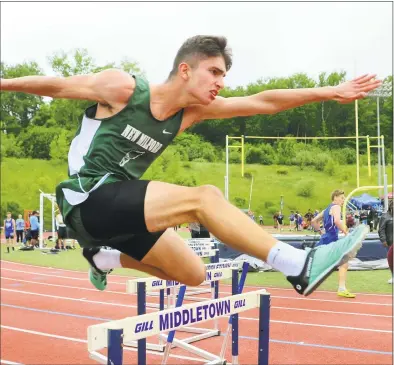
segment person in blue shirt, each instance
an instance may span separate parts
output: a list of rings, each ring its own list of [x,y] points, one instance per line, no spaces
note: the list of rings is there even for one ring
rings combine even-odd
[[[10,253],[10,246],[12,249],[13,252],[14,250],[14,244],[15,230],[16,224],[15,226],[15,221],[12,217],[11,212],[7,212],[7,217],[4,221],[4,228],[6,241],[7,249],[7,253]]]
[[[32,215],[30,217],[30,221],[31,245],[34,247],[36,247],[38,243],[38,239],[40,224],[38,220],[39,212],[37,211],[33,211]]]
[[[23,241],[23,235],[25,227],[25,222],[20,213],[18,216],[18,218],[16,221],[16,241],[17,243],[21,242],[22,245]]]
[[[323,221],[324,232],[321,236],[320,240],[315,247],[323,245],[327,245],[338,240],[338,235],[339,231],[343,232],[346,236],[348,233],[348,228],[341,218],[341,208],[344,204],[345,196],[343,190],[336,190],[332,192],[331,197],[332,202],[320,213],[315,217],[313,219],[311,223],[315,230],[322,232],[320,229],[320,222]],[[347,263],[339,267],[339,285],[337,295],[346,298],[355,298],[355,294],[349,292],[346,288],[346,278],[348,267]]]

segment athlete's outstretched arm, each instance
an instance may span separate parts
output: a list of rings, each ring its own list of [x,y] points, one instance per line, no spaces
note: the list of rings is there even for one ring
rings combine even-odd
[[[364,75],[357,78],[333,87],[328,87],[297,89],[289,89],[269,90],[245,97],[233,97],[225,98],[217,97],[210,105],[201,107],[200,111],[201,115],[200,120],[220,118],[229,118],[237,116],[249,116],[259,114],[273,114],[310,103],[332,100],[345,104],[365,97],[367,93],[375,89],[381,85],[381,80],[375,80],[375,75]]]
[[[131,96],[135,86],[135,82],[132,76],[120,70],[110,69],[94,74],[70,76],[71,77],[29,76],[11,79],[1,79],[0,83],[1,87],[1,91],[7,91],[20,92],[55,98],[80,99],[95,101],[104,104],[121,103],[127,101]]]

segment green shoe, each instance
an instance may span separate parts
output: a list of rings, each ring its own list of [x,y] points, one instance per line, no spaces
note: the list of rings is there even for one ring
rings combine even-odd
[[[337,267],[342,265],[355,257],[358,251],[361,247],[363,241],[369,230],[366,225],[359,225],[354,231],[343,238],[327,245],[319,246],[309,251],[304,267],[300,275],[287,277],[288,280],[299,294],[306,296],[310,295]]]
[[[107,275],[113,270],[103,271],[98,269],[92,266],[91,266],[89,270],[89,277],[90,281],[98,290],[102,291],[106,289],[107,283]]]
[[[107,283],[107,275],[113,271],[111,270],[102,270],[98,269],[94,262],[93,258],[95,254],[96,254],[100,251],[100,247],[88,248],[84,247],[82,252],[84,257],[90,263],[89,276],[90,281],[98,290],[102,291],[106,289]]]

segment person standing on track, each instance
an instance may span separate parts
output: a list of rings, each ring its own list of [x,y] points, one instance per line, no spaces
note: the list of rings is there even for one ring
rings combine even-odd
[[[343,206],[345,198],[344,191],[340,190],[336,190],[332,192],[331,197],[332,202],[329,206],[315,217],[311,222],[312,227],[321,232],[320,227],[320,221],[323,221],[324,233],[315,247],[323,245],[329,245],[338,240],[338,233],[339,231],[343,232],[346,236],[349,232],[346,225],[341,218],[341,207]],[[348,268],[348,264],[346,263],[339,267],[339,285],[337,295],[346,298],[355,298],[355,294],[349,292],[346,288],[346,279]]]
[[[95,286],[102,290],[106,287],[108,270],[119,267],[132,268],[169,280],[175,280],[187,285],[196,286],[205,280],[205,264],[171,227],[188,222],[199,222],[221,241],[235,249],[265,261],[271,266],[284,274],[298,293],[308,295],[339,265],[355,255],[361,244],[365,231],[363,226],[353,234],[335,243],[307,253],[277,240],[225,199],[221,191],[215,186],[186,187],[155,181],[140,180],[141,176],[178,134],[205,120],[276,113],[310,103],[332,100],[342,103],[349,103],[362,98],[382,84],[374,75],[365,75],[333,87],[285,90],[268,90],[250,96],[222,98],[218,94],[224,87],[224,79],[232,64],[232,56],[225,37],[197,35],[186,40],[176,55],[171,72],[165,82],[155,85],[148,83],[144,78],[113,69],[105,70],[95,74],[66,77],[31,76],[1,81],[1,90],[6,91],[30,93],[49,97],[90,100],[95,103],[85,111],[82,122],[71,144],[68,156],[70,177],[56,187],[57,201],[67,226],[74,230],[80,244],[85,247],[83,254],[90,264],[90,279]],[[99,250],[103,246],[109,246],[116,250]]]
[[[12,249],[12,251],[15,251],[14,245],[15,243],[15,238],[16,232],[15,234],[16,226],[15,221],[12,217],[12,216],[11,212],[7,212],[7,216],[5,220],[4,221],[4,225],[3,225],[5,233],[6,244],[7,248],[7,253],[10,253],[10,246]]]
[[[388,281],[388,283],[391,284],[393,283],[393,200],[390,200],[388,210],[386,213],[383,213],[380,219],[379,226],[378,234],[381,241],[386,248],[388,248],[387,258],[392,277]]]
[[[16,221],[16,242],[18,243],[20,242],[22,246],[24,237],[23,236],[25,228],[25,222],[20,213],[18,216],[18,218]]]

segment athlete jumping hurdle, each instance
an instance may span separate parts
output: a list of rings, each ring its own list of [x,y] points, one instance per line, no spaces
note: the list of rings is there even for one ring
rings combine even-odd
[[[368,229],[362,225],[351,234],[332,244],[307,252],[278,241],[224,198],[220,190],[214,186],[184,187],[157,181],[140,180],[141,176],[176,136],[195,124],[207,120],[276,113],[310,103],[334,100],[340,103],[349,103],[362,98],[382,84],[374,75],[365,75],[333,87],[285,90],[268,90],[250,96],[222,98],[217,95],[224,87],[224,79],[232,64],[232,56],[225,37],[197,35],[186,40],[176,55],[171,72],[165,82],[153,86],[140,76],[132,76],[120,70],[110,69],[94,74],[66,77],[32,76],[1,80],[1,90],[36,94],[49,97],[90,100],[95,103],[86,110],[81,124],[71,144],[68,157],[69,178],[56,187],[57,201],[66,224],[74,233],[84,250],[84,255],[91,265],[90,276],[92,283],[99,289],[105,289],[110,269],[122,267],[140,270],[164,279],[178,281],[195,287],[205,280],[205,267],[202,261],[171,227],[188,222],[200,222],[218,239],[235,249],[265,261],[275,269],[283,273],[299,293],[309,295],[337,266],[346,262],[356,254]],[[109,246],[116,250],[100,250],[100,246]]]

